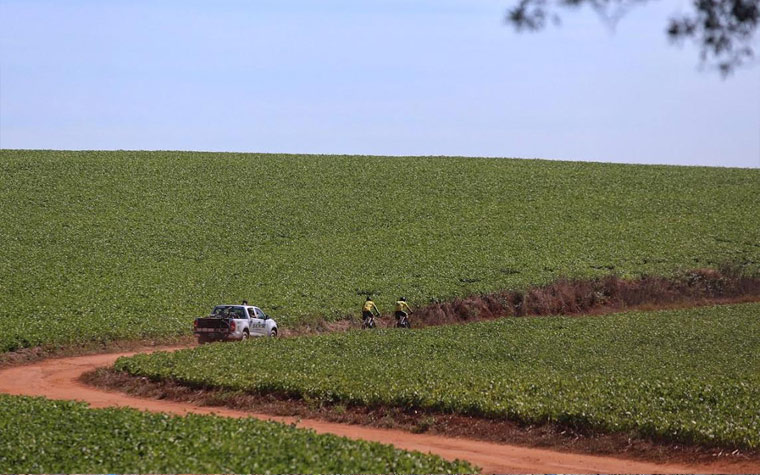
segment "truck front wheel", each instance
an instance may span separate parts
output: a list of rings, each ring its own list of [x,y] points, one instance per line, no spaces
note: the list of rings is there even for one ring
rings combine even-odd
[[[270,336],[273,337],[277,337],[278,333],[276,326],[274,329],[273,327],[271,331],[270,332]]]

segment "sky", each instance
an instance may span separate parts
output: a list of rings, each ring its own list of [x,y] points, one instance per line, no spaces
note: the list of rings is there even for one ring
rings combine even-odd
[[[503,20],[514,0],[217,0],[213,1],[81,0],[0,0],[0,148],[172,150],[340,154],[481,156],[745,167],[760,168],[760,64],[754,63],[723,80],[717,72],[701,68],[695,45],[671,46],[665,34],[666,21],[673,13],[690,11],[690,0],[661,0],[633,8],[613,29],[588,9],[562,11],[562,24],[539,33],[517,33]]]

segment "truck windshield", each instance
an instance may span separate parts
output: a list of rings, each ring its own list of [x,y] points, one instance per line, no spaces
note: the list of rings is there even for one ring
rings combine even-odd
[[[244,308],[239,306],[216,306],[212,312],[212,316],[221,317],[226,317],[240,319],[247,318],[245,315]]]

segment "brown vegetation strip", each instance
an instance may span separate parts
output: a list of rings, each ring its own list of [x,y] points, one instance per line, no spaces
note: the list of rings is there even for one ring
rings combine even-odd
[[[534,288],[524,292],[504,292],[477,296],[430,305],[415,312],[415,322],[419,321],[421,325],[433,325],[516,316],[578,315],[593,313],[607,313],[635,308],[648,310],[719,303],[757,301],[760,297],[760,279],[756,276],[746,276],[732,269],[720,271],[709,269],[699,269],[671,278],[648,276],[627,280],[612,276],[588,280],[560,280],[550,285]]]
[[[285,398],[269,394],[264,395],[226,391],[213,388],[199,389],[187,387],[172,381],[154,381],[144,377],[137,377],[110,369],[102,368],[82,375],[80,381],[91,386],[123,392],[136,397],[176,401],[204,407],[223,407],[255,413],[359,425],[450,437],[472,439],[528,447],[536,447],[565,452],[618,457],[659,463],[700,464],[703,471],[742,472],[760,470],[760,451],[727,451],[722,449],[690,446],[666,442],[653,442],[625,434],[579,433],[562,427],[550,425],[528,426],[505,420],[496,420],[426,411],[385,407],[365,408]]]
[[[629,310],[654,310],[752,302],[760,301],[760,276],[743,274],[738,267],[726,266],[720,270],[708,269],[696,269],[671,277],[642,276],[636,279],[625,279],[612,275],[595,279],[560,279],[553,284],[532,288],[526,291],[506,291],[477,295],[435,303],[416,309],[412,318],[413,326],[420,327],[464,323],[508,317],[605,314]],[[195,339],[190,335],[149,339],[83,343],[71,345],[49,345],[41,347],[27,348],[12,352],[0,353],[0,368],[24,364],[55,357],[128,351],[135,348],[164,345],[189,344]],[[344,331],[361,328],[361,322],[358,316],[347,315],[343,320],[332,322],[316,318],[289,328],[280,328],[280,336],[284,337]],[[396,323],[391,316],[377,321],[378,326],[390,326]],[[187,332],[192,327],[188,321]]]
[[[606,314],[629,310],[640,310],[644,311],[760,301],[760,276],[743,274],[739,268],[727,266],[721,270],[705,269],[696,269],[671,277],[644,276],[634,279],[623,279],[614,275],[593,279],[561,279],[552,284],[533,288],[525,291],[506,291],[458,298],[448,302],[434,303],[416,310],[411,318],[413,326],[419,327],[463,323],[507,317]],[[320,322],[316,324],[302,326],[286,331],[288,335],[296,335],[338,331],[361,327],[361,321],[348,316],[346,320],[332,323]],[[379,326],[396,324],[394,319],[385,317]]]

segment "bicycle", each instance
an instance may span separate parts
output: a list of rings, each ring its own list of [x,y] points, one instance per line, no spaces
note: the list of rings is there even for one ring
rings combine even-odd
[[[409,329],[411,328],[411,324],[409,320],[409,316],[410,315],[405,312],[398,312],[402,315],[399,315],[396,326],[398,328],[405,328]]]
[[[372,329],[376,327],[375,316],[376,315],[370,314],[369,316],[364,318],[363,321],[362,328],[365,329]]]

